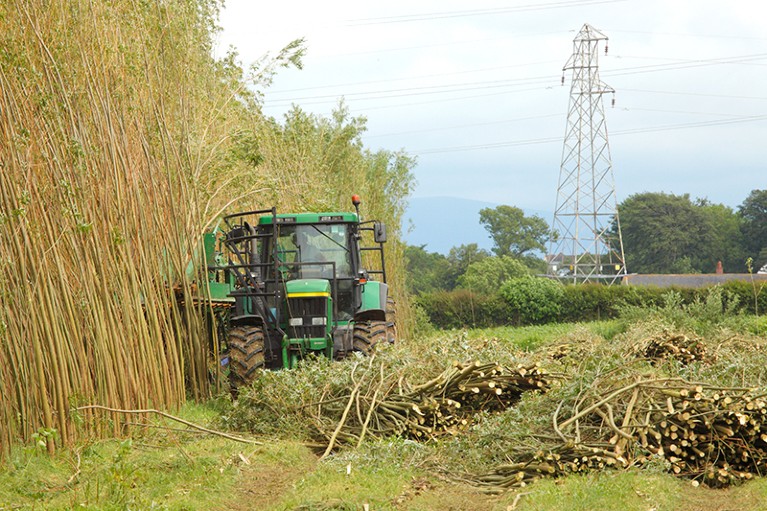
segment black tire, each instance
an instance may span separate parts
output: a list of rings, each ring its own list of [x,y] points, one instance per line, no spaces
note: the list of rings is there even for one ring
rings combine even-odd
[[[265,367],[264,352],[264,332],[260,326],[239,326],[230,330],[228,336],[229,372],[229,378],[232,391],[236,393],[239,388],[246,386],[253,382],[259,371]]]
[[[353,342],[352,351],[361,353],[365,355],[371,355],[379,343],[385,343],[387,339],[387,329],[385,321],[359,321],[354,324],[353,333]]]
[[[392,297],[387,298],[386,319],[386,339],[389,344],[392,344],[396,342],[398,337],[396,322],[396,303]]]

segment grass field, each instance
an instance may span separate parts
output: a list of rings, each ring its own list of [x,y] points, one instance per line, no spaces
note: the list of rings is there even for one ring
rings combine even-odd
[[[25,447],[17,447],[0,473],[0,509],[158,509],[181,510],[213,509],[314,510],[597,510],[765,510],[767,480],[759,477],[744,484],[722,489],[711,489],[671,475],[662,462],[638,468],[604,470],[543,480],[499,494],[484,494],[465,481],[465,473],[485,469],[504,459],[513,442],[524,441],[524,421],[529,429],[546,417],[534,417],[539,405],[545,407],[542,398],[533,396],[520,402],[519,409],[480,418],[464,435],[423,443],[395,438],[366,442],[356,449],[345,448],[326,458],[299,422],[285,416],[277,426],[255,422],[241,435],[260,441],[262,445],[243,444],[214,435],[190,431],[179,423],[157,417],[130,418],[135,424],[126,438],[87,442],[72,451],[47,455],[44,431]],[[584,365],[591,349],[600,354],[606,369],[620,357],[618,347],[628,346],[659,328],[674,328],[668,324],[645,323],[639,326],[613,321],[588,324],[443,332],[410,343],[404,341],[381,356],[394,360],[406,359],[398,368],[416,381],[453,359],[474,358],[507,361],[537,359],[553,373],[591,369]],[[763,385],[761,341],[731,321],[708,329],[705,339],[710,350],[717,349],[717,362],[685,371],[726,382],[737,378],[751,385]],[[177,413],[186,420],[220,430],[239,424],[243,429],[247,423],[226,397],[203,404],[189,404]],[[307,379],[348,372],[350,365],[346,362],[302,369],[290,375],[270,375],[270,384],[300,386]],[[748,344],[750,361],[734,365],[724,350],[737,339],[737,351]],[[565,346],[574,354],[569,361],[553,361],[543,355]],[[286,400],[274,412],[290,409]]]

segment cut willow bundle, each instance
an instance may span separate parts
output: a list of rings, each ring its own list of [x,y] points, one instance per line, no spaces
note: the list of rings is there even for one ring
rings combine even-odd
[[[499,411],[514,405],[524,392],[548,390],[549,383],[545,372],[536,365],[508,367],[494,363],[484,364],[477,362],[457,363],[436,377],[421,385],[410,386],[400,378],[395,384],[385,379],[381,365],[381,376],[377,383],[369,381],[367,391],[362,393],[362,379],[343,400],[333,399],[319,405],[314,420],[319,437],[328,442],[327,454],[338,444],[359,444],[366,436],[376,438],[395,435],[418,440],[427,440],[446,435],[454,435],[469,425],[472,415],[480,411]]]
[[[524,461],[499,465],[489,472],[472,477],[470,482],[489,493],[497,493],[502,492],[509,488],[522,487],[543,477],[557,476],[569,473],[579,473],[603,469],[609,467],[626,467],[626,460],[605,448],[580,444],[565,443],[554,447],[547,451],[538,451],[532,454]]]
[[[560,422],[559,415],[564,403],[560,404],[552,418],[553,438],[559,439],[536,452],[519,455],[516,463],[501,465],[490,472],[471,478],[477,485],[492,492],[519,486],[541,477],[613,467],[642,466],[659,458],[665,461],[671,473],[696,480],[710,486],[724,486],[767,473],[767,400],[753,389],[723,388],[676,379],[643,380],[595,395],[590,399],[580,399],[573,406],[573,416]]]
[[[673,334],[665,331],[663,334],[646,340],[640,344],[638,350],[638,355],[649,360],[654,364],[670,359],[674,359],[685,365],[698,361],[702,361],[706,359],[707,353],[705,346],[701,340],[697,339],[692,339],[682,334]]]
[[[667,396],[665,403],[658,403],[659,409],[649,412],[649,418],[644,425],[638,425],[637,432],[642,446],[668,460],[673,473],[701,479],[710,486],[728,485],[739,480],[750,479],[755,475],[767,475],[767,403],[761,395],[754,395],[751,391],[720,389],[707,389],[698,386],[689,389],[669,390],[662,393]]]

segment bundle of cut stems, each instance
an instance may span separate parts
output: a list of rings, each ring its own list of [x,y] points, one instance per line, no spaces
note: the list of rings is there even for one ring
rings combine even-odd
[[[332,399],[318,407],[314,420],[319,436],[329,442],[327,453],[337,444],[359,444],[365,437],[376,438],[395,435],[418,440],[427,440],[446,435],[455,435],[470,424],[472,415],[480,411],[499,411],[514,405],[524,392],[548,390],[549,383],[545,372],[536,365],[508,367],[494,363],[484,364],[478,362],[456,363],[451,368],[423,384],[412,386],[401,380],[395,382],[386,379],[381,365],[381,377],[377,381],[368,381],[368,387],[363,393],[360,381],[345,399]]]
[[[659,458],[664,460],[673,474],[694,479],[710,486],[723,486],[767,473],[767,399],[754,389],[718,387],[676,379],[639,380],[619,388],[612,388],[577,401],[569,418],[562,420],[559,416],[564,403],[560,403],[552,419],[552,438],[560,439],[536,451],[516,456],[517,462],[499,466],[489,473],[475,476],[475,483],[489,491],[500,491],[525,484],[537,478],[608,467],[640,466]]]
[[[682,334],[674,334],[666,331],[661,335],[651,338],[640,344],[639,354],[653,363],[657,363],[669,359],[674,359],[685,365],[698,361],[704,360],[707,355],[705,346],[700,339],[692,339]]]

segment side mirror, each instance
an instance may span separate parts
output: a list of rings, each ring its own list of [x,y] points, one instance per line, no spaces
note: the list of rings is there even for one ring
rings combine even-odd
[[[386,228],[386,224],[379,222],[374,222],[374,241],[377,243],[383,243],[387,241]]]

